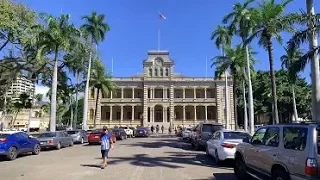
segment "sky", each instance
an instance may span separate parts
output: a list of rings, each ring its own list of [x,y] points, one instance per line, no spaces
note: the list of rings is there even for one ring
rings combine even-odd
[[[122,77],[131,76],[136,74],[142,72],[142,62],[147,56],[147,50],[157,50],[158,29],[160,28],[161,34],[161,50],[168,50],[171,58],[175,61],[175,72],[183,74],[187,76],[202,77],[206,77],[206,68],[208,76],[213,76],[214,68],[211,68],[211,58],[220,54],[220,51],[215,47],[214,42],[210,40],[211,33],[221,22],[223,16],[231,11],[234,3],[244,1],[230,0],[203,0],[199,1],[193,0],[90,0],[53,0],[49,1],[37,0],[20,0],[25,4],[37,12],[45,12],[57,16],[62,13],[71,15],[71,20],[76,26],[80,26],[83,22],[81,18],[84,15],[89,15],[93,11],[106,15],[106,21],[109,25],[111,29],[107,34],[105,41],[99,44],[98,48],[100,56],[104,63],[111,73],[112,57],[113,59],[113,75],[117,77]],[[259,60],[254,67],[259,70],[269,70],[268,53],[254,42],[252,46],[257,53],[256,58]],[[281,68],[280,58],[284,52],[283,47],[275,43],[274,49],[275,63],[276,70]],[[296,0],[288,6],[287,12],[293,12],[301,9],[305,10],[305,0]],[[309,82],[310,66],[308,65],[306,69],[302,74]],[[316,13],[320,11],[320,2],[315,0]],[[159,11],[168,19],[162,21],[159,17]],[[287,34],[283,34],[285,42],[291,37]]]

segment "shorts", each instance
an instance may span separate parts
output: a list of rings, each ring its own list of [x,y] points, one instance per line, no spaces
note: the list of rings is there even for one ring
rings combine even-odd
[[[105,149],[107,150],[101,150],[101,154],[102,158],[108,157],[106,158],[108,158],[109,149]]]

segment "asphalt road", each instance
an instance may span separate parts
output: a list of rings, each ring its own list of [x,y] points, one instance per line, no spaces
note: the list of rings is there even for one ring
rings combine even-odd
[[[28,155],[24,155],[13,161],[8,161],[0,160],[0,180],[92,180],[105,179],[128,180],[227,180],[231,180],[235,179],[231,166],[228,162],[222,167],[216,167],[212,159],[206,157],[205,153],[200,151],[193,151],[188,143],[182,141],[175,137],[151,137],[149,138],[135,138],[117,142],[115,149],[111,151],[108,165],[105,170],[100,169],[100,146],[78,145],[68,148],[64,148],[60,150],[52,150],[42,151],[39,156]]]

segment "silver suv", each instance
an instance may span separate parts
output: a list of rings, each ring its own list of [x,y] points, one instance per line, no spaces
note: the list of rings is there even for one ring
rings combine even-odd
[[[308,179],[311,180],[320,179],[320,124],[310,123],[304,123],[302,124],[287,124],[269,125],[258,128],[256,132],[251,139],[243,139],[243,143],[239,144],[236,149],[234,170],[235,174],[239,180],[244,180],[248,179],[248,174],[256,178],[261,179],[284,180],[304,180]]]

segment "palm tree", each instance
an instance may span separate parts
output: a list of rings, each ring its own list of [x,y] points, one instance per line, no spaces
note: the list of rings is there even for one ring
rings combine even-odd
[[[97,48],[98,43],[104,40],[106,32],[110,30],[110,29],[109,25],[104,22],[106,17],[102,14],[98,14],[94,10],[90,16],[84,16],[83,18],[86,22],[86,24],[83,24],[81,27],[85,35],[89,37],[91,41],[91,43],[96,45]],[[85,92],[84,101],[83,120],[82,125],[83,123],[83,129],[87,128],[88,108],[88,102],[89,86],[91,71],[92,51],[90,51],[89,56],[88,68],[86,80]]]
[[[21,94],[20,94],[19,98],[13,105],[14,110],[15,108],[15,113],[16,113],[14,118],[10,124],[11,124],[11,128],[13,128],[18,114],[19,114],[20,110],[26,108],[24,109],[28,109],[32,107],[32,100],[28,94],[24,93],[23,93]]]
[[[259,7],[253,10],[252,11],[251,19],[254,23],[253,33],[248,37],[247,42],[251,42],[254,38],[258,38],[258,44],[264,47],[268,51],[269,61],[270,75],[272,91],[273,115],[273,123],[279,123],[278,111],[277,102],[276,88],[274,66],[273,43],[273,39],[280,43],[282,42],[281,32],[286,31],[294,31],[292,26],[297,18],[300,17],[296,14],[284,14],[285,8],[293,0],[284,0],[282,3],[278,4],[273,0],[266,0],[259,3]]]
[[[303,42],[309,41],[309,51],[304,55],[295,63],[296,69],[298,71],[304,70],[306,65],[310,61],[311,68],[312,94],[312,119],[315,121],[320,121],[320,75],[319,60],[318,62],[319,56],[319,49],[317,36],[319,33],[320,25],[318,20],[320,15],[315,15],[314,2],[313,0],[306,0],[307,14],[303,14],[302,17],[305,17],[308,28],[304,30],[298,32],[289,40],[288,45],[288,49],[292,50],[300,46]]]
[[[55,131],[56,127],[57,100],[57,91],[58,69],[58,60],[60,51],[65,51],[69,49],[75,43],[77,35],[79,35],[77,30],[74,25],[69,23],[70,15],[62,15],[58,18],[52,17],[54,16],[44,14],[42,16],[46,22],[46,27],[44,33],[46,37],[45,43],[47,47],[50,51],[54,52],[54,61],[52,77],[51,99],[50,100],[51,104],[50,117],[50,131]]]
[[[239,35],[246,50],[246,68],[247,75],[246,75],[248,82],[248,91],[249,111],[250,129],[250,133],[253,134],[254,132],[254,112],[253,95],[250,68],[250,61],[249,48],[247,43],[245,43],[247,39],[252,32],[253,23],[250,19],[252,8],[249,8],[249,5],[255,0],[248,0],[243,3],[236,3],[233,8],[233,11],[225,16],[223,19],[223,23],[228,23],[230,20],[229,31],[233,33],[231,34],[235,34]],[[246,122],[247,117],[246,114],[246,101],[244,98],[245,112],[245,121]],[[245,122],[245,127],[246,132],[247,131],[247,125]],[[244,89],[245,91],[245,86]],[[245,97],[245,92],[244,95]]]
[[[225,56],[225,49],[231,45],[232,37],[230,32],[226,27],[218,25],[216,29],[212,34],[211,36],[211,40],[215,40],[215,44],[217,48],[221,50],[221,55],[224,56]],[[229,128],[229,119],[230,119],[229,115],[228,91],[227,78],[228,78],[227,74],[228,68],[226,68],[225,71],[225,109],[226,107],[225,114],[226,117],[225,122],[226,128]],[[234,100],[235,103],[235,110],[234,112],[236,128],[237,128],[237,118],[236,101]],[[234,99],[236,95],[234,94]],[[235,92],[235,89],[232,90]],[[232,82],[235,83],[235,82],[236,81]]]
[[[296,62],[303,56],[303,52],[299,49],[290,50],[286,48],[284,48],[286,52],[286,55],[281,56],[282,66],[283,68],[288,70],[289,78],[289,82],[291,83],[293,103],[294,115],[295,121],[298,122],[298,116],[296,104],[295,93],[295,89],[294,91],[297,75],[297,71],[293,68],[295,68],[294,66],[295,62]]]
[[[90,82],[90,86],[98,90],[97,91],[96,101],[95,108],[94,123],[94,127],[96,127],[97,110],[99,102],[100,90],[104,96],[109,94],[112,90],[114,86],[113,81],[112,83],[111,78],[110,76],[106,74],[106,71],[104,66],[101,61],[97,59],[93,63],[93,68],[91,74],[92,76]]]

